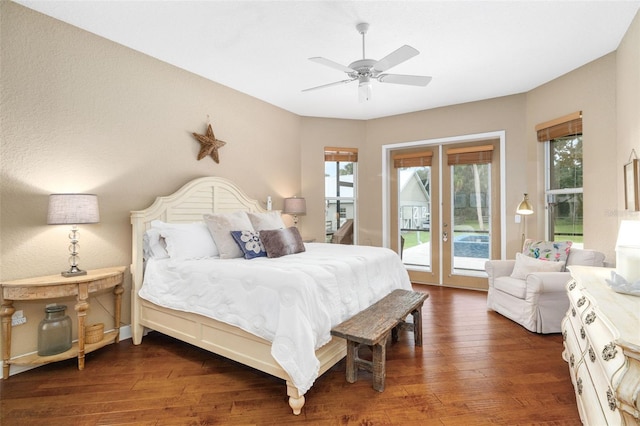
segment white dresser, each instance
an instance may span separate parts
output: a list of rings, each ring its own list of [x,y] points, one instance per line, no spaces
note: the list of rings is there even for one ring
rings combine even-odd
[[[562,323],[562,330],[564,341],[563,359],[569,364],[569,370],[576,394],[577,405],[582,422],[586,425],[640,425],[640,297],[615,293],[604,280],[611,277],[612,269],[580,266],[570,266],[572,278],[567,285],[570,307]]]

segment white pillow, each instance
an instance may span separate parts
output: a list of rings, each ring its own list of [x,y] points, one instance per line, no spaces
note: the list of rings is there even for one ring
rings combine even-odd
[[[166,244],[166,250],[172,259],[193,259],[217,257],[219,253],[212,237],[208,230],[207,226],[203,222],[183,224],[184,223],[167,223],[159,221],[152,221],[151,226],[159,231]]]
[[[160,234],[160,230],[155,228],[150,228],[144,233],[143,238],[143,248],[144,258],[147,259],[153,258],[158,259],[162,259],[170,257],[166,249],[166,244],[164,240]]]
[[[280,229],[286,228],[282,219],[280,211],[269,211],[271,212],[255,213],[251,212],[247,212],[247,215],[249,218],[255,231],[269,230]]]
[[[565,264],[564,262],[549,261],[537,259],[518,253],[517,252],[516,257],[515,265],[511,275],[512,278],[521,279],[525,279],[528,274],[535,272],[562,272]]]
[[[231,231],[254,231],[252,224],[244,210],[231,213],[207,214],[204,215],[204,220],[215,243],[218,248],[221,259],[239,258],[245,256],[232,236]]]

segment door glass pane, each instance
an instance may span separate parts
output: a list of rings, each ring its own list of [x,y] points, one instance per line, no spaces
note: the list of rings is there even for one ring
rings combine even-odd
[[[397,169],[399,186],[398,203],[399,211],[398,216],[400,235],[401,255],[404,264],[431,268],[431,225],[430,221],[431,213],[430,189],[431,183],[431,167],[426,166],[401,168]]]
[[[485,261],[489,259],[491,251],[490,243],[491,203],[490,183],[491,173],[490,164],[451,165],[452,181],[452,216],[453,242],[452,246],[453,268],[455,272],[472,271],[484,271]]]

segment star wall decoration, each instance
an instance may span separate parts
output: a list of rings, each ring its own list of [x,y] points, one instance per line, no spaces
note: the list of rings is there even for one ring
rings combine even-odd
[[[198,134],[194,132],[193,135],[199,142],[201,144],[201,148],[197,157],[198,161],[209,155],[210,155],[215,162],[219,164],[219,158],[218,149],[227,144],[226,142],[216,139],[212,129],[211,125],[209,124],[205,135]]]

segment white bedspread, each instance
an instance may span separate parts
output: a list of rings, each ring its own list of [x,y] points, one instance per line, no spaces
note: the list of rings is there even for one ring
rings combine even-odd
[[[140,297],[160,306],[204,315],[240,328],[272,342],[271,354],[289,375],[293,383],[303,395],[311,387],[318,374],[319,364],[314,351],[331,340],[331,328],[369,306],[396,288],[411,289],[409,278],[404,266],[396,253],[388,249],[378,247],[307,243],[305,252],[278,258],[192,260],[188,261],[150,260],[146,267],[143,285],[139,293]]]

